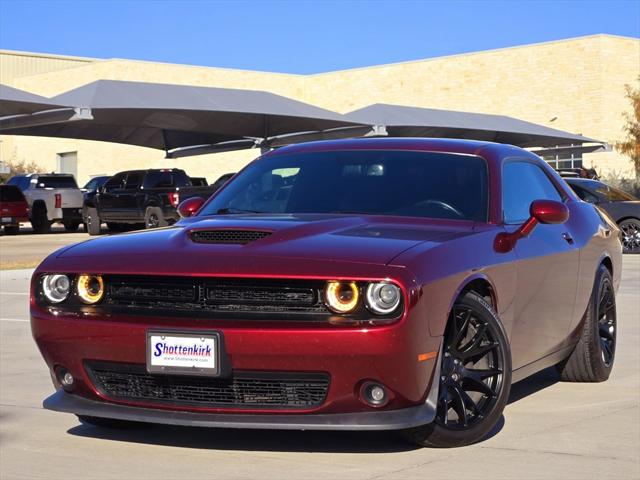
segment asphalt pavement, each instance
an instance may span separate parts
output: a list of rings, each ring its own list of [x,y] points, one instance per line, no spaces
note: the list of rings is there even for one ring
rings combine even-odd
[[[386,480],[407,479],[640,479],[640,256],[625,256],[622,285],[618,295],[618,345],[614,370],[608,382],[600,384],[573,384],[559,382],[554,370],[546,370],[513,386],[510,401],[498,426],[489,438],[473,446],[447,450],[417,448],[388,433],[334,432],[303,432],[206,429],[160,426],[137,430],[115,431],[80,424],[74,416],[42,410],[41,401],[54,391],[47,369],[31,337],[28,319],[28,282],[32,270],[7,270],[0,272],[0,479],[7,479],[202,479],[382,479]]]

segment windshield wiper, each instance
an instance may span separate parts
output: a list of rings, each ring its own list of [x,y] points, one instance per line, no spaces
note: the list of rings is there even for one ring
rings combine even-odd
[[[225,207],[227,208],[222,208],[217,211],[216,214],[224,214],[243,213],[267,213],[269,212],[265,212],[253,210],[243,209],[232,207]]]

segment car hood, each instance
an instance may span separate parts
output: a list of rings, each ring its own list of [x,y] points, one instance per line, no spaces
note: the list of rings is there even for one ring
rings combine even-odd
[[[170,258],[180,258],[184,262],[194,259],[204,263],[208,257],[228,257],[238,259],[244,257],[307,259],[334,262],[350,262],[386,265],[401,253],[418,245],[429,248],[447,241],[472,234],[474,230],[474,222],[415,219],[353,215],[227,215],[211,217],[199,217],[183,220],[173,227],[104,237],[77,244],[58,252],[57,257],[66,259],[90,256],[93,260],[109,258],[115,261],[124,257],[131,259],[153,256],[160,263]],[[198,243],[193,240],[193,232],[213,230],[258,231],[270,232],[266,237],[244,244],[222,244]]]

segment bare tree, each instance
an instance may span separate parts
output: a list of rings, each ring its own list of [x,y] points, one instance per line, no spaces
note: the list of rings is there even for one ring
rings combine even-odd
[[[616,150],[630,158],[634,166],[636,178],[640,179],[640,87],[634,88],[630,85],[626,85],[626,97],[630,100],[632,107],[632,113],[626,112],[623,114],[626,121],[624,128],[626,136],[624,140],[615,143]],[[640,77],[638,79],[640,85]]]

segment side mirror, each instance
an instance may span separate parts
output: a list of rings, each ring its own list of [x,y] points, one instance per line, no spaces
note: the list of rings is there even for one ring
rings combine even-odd
[[[518,229],[511,233],[504,232],[497,235],[494,246],[499,253],[506,253],[510,251],[514,248],[517,241],[530,235],[538,224],[564,224],[569,218],[569,211],[566,205],[561,202],[550,200],[536,200],[531,203],[530,210],[530,217]]]
[[[178,205],[177,210],[181,218],[188,218],[196,214],[199,209],[201,208],[205,201],[202,197],[192,197],[183,201]]]

